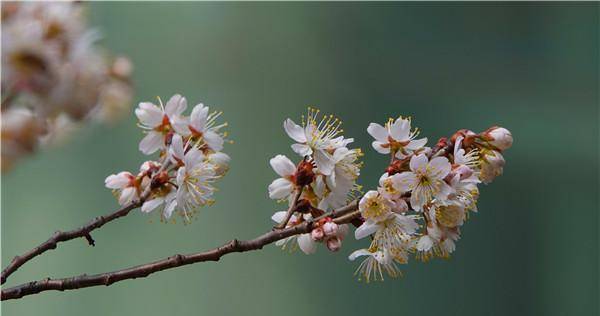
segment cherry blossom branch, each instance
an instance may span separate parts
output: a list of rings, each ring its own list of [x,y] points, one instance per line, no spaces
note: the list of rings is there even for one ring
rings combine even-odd
[[[90,246],[94,246],[95,242],[90,233],[94,230],[99,228],[107,223],[119,218],[123,217],[129,214],[131,210],[135,209],[141,206],[150,193],[150,187],[141,195],[140,199],[132,202],[107,215],[97,217],[93,219],[85,225],[79,228],[68,231],[57,231],[47,240],[24,254],[19,256],[15,256],[11,262],[6,268],[2,270],[0,278],[0,284],[4,284],[10,275],[19,269],[23,265],[29,261],[49,250],[55,249],[58,243],[71,240],[78,238],[85,238]],[[169,166],[169,162],[165,159],[161,169],[155,174],[158,174]]]
[[[283,229],[276,229],[250,240],[240,240],[234,239],[223,245],[210,250],[185,255],[178,254],[153,262],[110,272],[92,275],[85,275],[56,279],[47,278],[22,284],[1,291],[1,300],[17,299],[42,292],[52,290],[63,291],[103,285],[108,286],[117,282],[126,280],[146,277],[153,273],[195,263],[210,261],[218,261],[223,256],[231,253],[252,251],[261,249],[265,246],[291,236],[308,233],[313,229],[313,225],[321,219],[328,217],[334,218],[333,222],[340,224],[345,223],[359,217],[361,212],[355,211],[359,208],[356,200],[346,206],[324,214],[314,219]]]
[[[58,243],[78,238],[84,238],[88,241],[89,245],[94,246],[95,242],[91,237],[90,232],[101,227],[105,224],[116,219],[127,215],[132,210],[138,207],[142,204],[142,201],[136,201],[120,208],[114,212],[104,216],[99,216],[90,221],[89,223],[77,229],[66,231],[57,231],[47,240],[41,244],[22,255],[14,257],[10,264],[1,272],[1,284],[4,284],[9,276],[17,270],[23,265],[34,258],[49,250],[55,249]]]

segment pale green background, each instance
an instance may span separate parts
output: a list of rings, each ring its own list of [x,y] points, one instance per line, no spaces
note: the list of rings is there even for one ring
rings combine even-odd
[[[516,143],[506,154],[507,164],[504,176],[481,190],[480,213],[467,223],[453,259],[425,264],[414,261],[403,268],[404,278],[368,285],[357,282],[352,274],[357,264],[346,261],[347,254],[366,243],[348,240],[338,255],[321,250],[315,255],[286,254],[271,246],[259,252],[226,256],[220,263],[198,264],[156,274],[149,278],[70,292],[49,292],[2,304],[3,315],[352,315],[598,315],[598,4],[518,4],[306,3],[93,3],[90,10],[92,23],[102,28],[108,48],[130,56],[135,64],[136,102],[183,93],[191,103],[202,101],[224,112],[234,144],[225,148],[233,158],[230,174],[220,183],[216,206],[204,209],[193,225],[163,224],[137,211],[93,233],[98,245],[91,249],[82,239],[67,243],[24,267],[9,280],[8,285],[49,276],[57,277],[113,270],[183,252],[191,252],[216,246],[233,237],[250,238],[271,228],[270,215],[278,206],[267,198],[266,187],[274,177],[267,160],[278,153],[292,154],[281,124],[286,117],[298,118],[307,105],[315,105],[344,119],[346,131],[366,153],[361,184],[372,189],[387,160],[370,149],[370,138],[365,130],[370,121],[384,122],[389,116],[410,115],[431,141],[464,127],[478,131],[498,123],[512,130]],[[2,264],[45,239],[55,230],[73,228],[117,206],[102,180],[109,174],[121,170],[135,170],[144,158],[136,149],[142,135],[132,114],[113,127],[96,126],[80,131],[67,146],[48,150],[24,162],[2,178]]]

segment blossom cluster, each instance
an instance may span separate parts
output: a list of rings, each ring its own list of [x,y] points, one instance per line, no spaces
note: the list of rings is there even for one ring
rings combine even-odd
[[[300,125],[289,119],[285,120],[283,126],[288,136],[295,142],[290,148],[299,156],[297,164],[284,155],[278,155],[270,160],[271,166],[280,177],[272,182],[268,188],[269,198],[286,202],[291,206],[295,207],[294,213],[288,222],[285,217],[287,212],[281,211],[274,214],[271,218],[278,223],[285,221],[288,227],[319,217],[327,211],[343,206],[360,190],[356,182],[360,173],[362,153],[360,149],[349,149],[348,147],[354,140],[343,136],[341,126],[342,122],[331,115],[321,116],[319,110],[309,108],[307,115],[302,117],[302,121]],[[338,225],[329,218],[325,218],[316,223],[315,228],[311,233],[293,236],[280,241],[276,244],[285,248],[290,244],[293,250],[296,245],[305,253],[309,254],[315,252],[318,243],[323,243],[330,251],[336,251],[340,249],[342,241],[348,230],[347,224]]]
[[[6,169],[19,158],[33,152],[40,144],[47,145],[61,139],[81,123],[90,118],[112,121],[128,110],[132,95],[131,76],[132,66],[128,59],[122,57],[112,58],[96,45],[99,35],[98,30],[87,28],[84,4],[76,2],[4,2],[2,6],[2,77],[1,81],[2,99],[2,168]]]
[[[504,160],[502,152],[512,146],[512,135],[507,129],[495,126],[479,134],[468,130],[460,130],[449,138],[442,138],[432,147],[427,146],[427,138],[418,138],[419,131],[411,127],[411,118],[389,119],[383,126],[372,122],[366,130],[374,139],[372,146],[377,152],[390,156],[390,163],[379,180],[378,187],[363,194],[359,201],[357,218],[350,223],[356,227],[354,234],[358,240],[370,237],[370,245],[366,248],[354,251],[348,258],[353,261],[360,257],[364,257],[355,274],[366,281],[383,280],[384,273],[392,277],[401,275],[398,265],[407,263],[411,254],[423,262],[435,257],[447,258],[455,249],[455,244],[460,237],[460,228],[467,220],[470,212],[476,212],[479,195],[478,185],[483,182],[487,184],[503,172]],[[318,121],[315,110],[309,110],[308,120],[300,126],[288,119],[284,124],[285,131],[296,143],[291,148],[303,158],[296,166],[285,156],[280,155],[270,160],[273,168],[281,177],[269,185],[269,196],[274,199],[283,199],[293,204],[297,197],[293,192],[302,192],[288,222],[284,216],[286,212],[277,212],[272,219],[293,226],[322,214],[331,209],[344,205],[350,200],[351,192],[357,188],[356,180],[361,166],[357,159],[361,155],[359,149],[350,150],[345,147],[353,141],[342,137],[338,122],[327,117]],[[338,241],[330,245],[329,240],[340,240],[348,230],[347,224],[336,225],[330,218],[324,218],[315,224],[311,233],[289,238],[280,243],[286,244],[295,238],[302,251],[308,254],[314,252],[316,242],[324,241],[330,250],[338,250],[341,245]]]
[[[209,107],[201,103],[194,106],[189,117],[184,114],[187,108],[187,99],[177,93],[169,99],[165,106],[159,98],[159,105],[148,102],[141,102],[135,112],[140,126],[146,134],[139,144],[139,150],[146,155],[158,154],[159,159],[143,162],[137,175],[126,171],[108,176],[105,181],[106,187],[115,191],[119,204],[126,205],[142,200],[141,212],[148,213],[160,209],[161,220],[170,219],[174,213],[179,215],[188,223],[199,207],[214,203],[213,195],[215,191],[214,182],[224,176],[228,170],[230,157],[222,151],[227,135],[222,130],[226,123],[218,124],[217,121],[222,112],[210,112]]]

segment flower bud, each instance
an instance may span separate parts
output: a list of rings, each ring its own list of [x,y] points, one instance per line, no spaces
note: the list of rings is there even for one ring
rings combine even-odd
[[[492,182],[494,178],[502,174],[505,161],[502,155],[496,151],[492,150],[490,151],[484,151],[482,158],[480,178],[485,184]]]
[[[324,232],[326,236],[333,236],[337,235],[339,226],[335,223],[330,221],[324,224],[322,228],[323,228],[323,232]]]
[[[223,176],[229,169],[229,163],[231,159],[230,158],[227,154],[220,152],[216,152],[214,153],[209,155],[208,158],[209,163],[210,163],[214,166],[216,175],[219,176]]]
[[[336,237],[332,237],[328,239],[327,238],[326,244],[327,248],[331,251],[334,252],[338,251],[341,247],[342,243],[340,239]]]
[[[131,62],[128,58],[121,56],[118,57],[114,59],[111,70],[114,75],[118,77],[123,78],[125,79],[130,77],[133,71],[133,66]]]
[[[490,144],[500,150],[505,150],[511,147],[513,142],[512,135],[510,131],[504,128],[500,127],[492,127],[485,132],[484,133],[484,138],[488,140]]]
[[[311,236],[312,240],[317,241],[321,241],[324,237],[324,232],[322,228],[316,228],[311,231]]]

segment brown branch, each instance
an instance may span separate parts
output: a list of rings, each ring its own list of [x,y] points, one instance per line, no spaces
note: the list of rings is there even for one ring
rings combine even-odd
[[[59,231],[55,232],[50,238],[41,244],[22,255],[14,257],[10,264],[1,272],[1,284],[5,283],[8,277],[24,264],[39,255],[49,250],[55,249],[58,243],[78,238],[85,238],[90,245],[94,246],[94,241],[91,237],[90,232],[113,220],[127,215],[132,210],[140,206],[142,201],[137,201],[127,205],[108,215],[96,217],[87,224],[77,229],[65,232]]]
[[[206,251],[184,255],[178,254],[153,262],[111,272],[92,275],[84,275],[59,279],[53,279],[49,278],[37,281],[30,282],[2,290],[1,295],[1,300],[17,299],[26,296],[52,290],[63,291],[103,285],[108,286],[114,283],[129,279],[133,279],[146,277],[153,273],[199,262],[217,261],[223,256],[230,253],[251,251],[261,249],[266,245],[291,236],[308,233],[312,230],[313,225],[319,218],[341,216],[333,221],[339,223],[345,222],[350,214],[359,215],[356,211],[358,205],[355,200],[347,206],[325,214],[315,220],[307,221],[295,226],[279,230],[274,230],[257,237],[251,240],[241,241],[234,239],[222,246]]]
[[[110,214],[96,217],[87,224],[77,229],[65,232],[59,231],[55,232],[50,238],[41,244],[22,255],[14,257],[10,264],[6,268],[2,270],[0,277],[0,284],[4,284],[9,276],[16,271],[27,262],[49,250],[55,249],[58,243],[78,238],[85,238],[89,245],[94,246],[95,242],[90,233],[92,231],[103,226],[104,224],[124,216],[128,215],[130,211],[141,206],[150,193],[150,186],[142,194],[140,199],[122,207]],[[169,166],[168,160],[164,159],[162,166],[156,174],[158,174]]]

